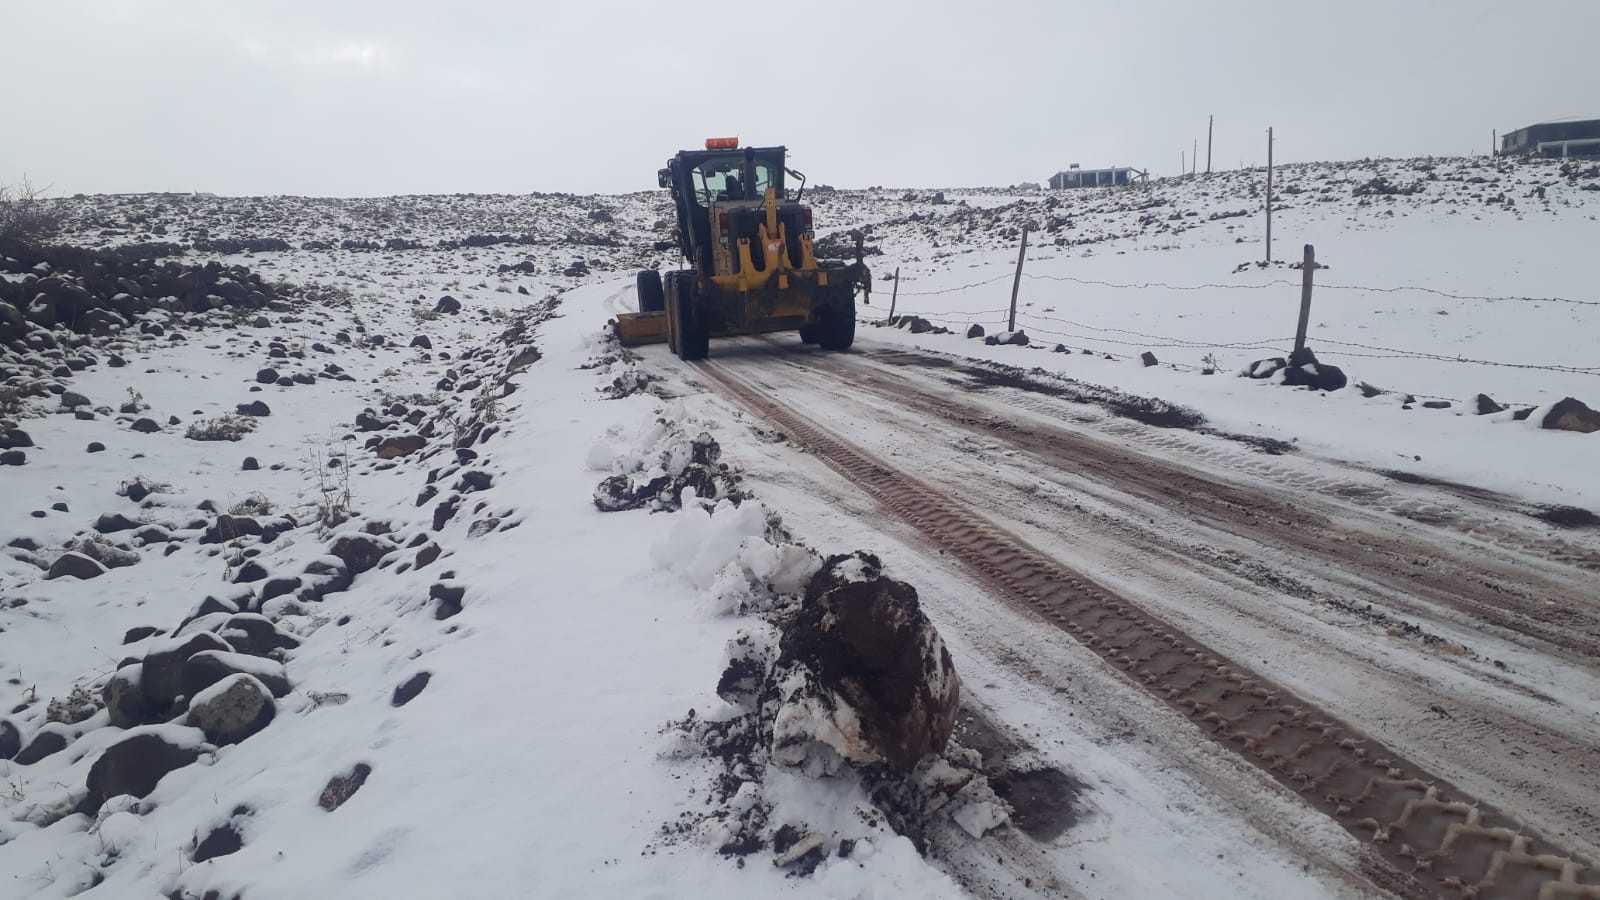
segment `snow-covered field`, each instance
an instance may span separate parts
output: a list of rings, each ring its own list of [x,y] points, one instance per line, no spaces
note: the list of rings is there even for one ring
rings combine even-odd
[[[606,319],[632,306],[632,270],[675,262],[651,247],[668,207],[657,192],[616,197],[411,197],[372,201],[124,196],[69,200],[77,241],[91,246],[203,241],[184,261],[216,260],[326,292],[318,300],[246,312],[156,313],[85,346],[38,347],[0,360],[8,385],[50,381],[88,400],[75,415],[56,392],[16,399],[25,463],[0,469],[0,757],[40,744],[32,762],[0,761],[0,884],[15,897],[592,896],[1358,896],[1379,890],[1363,848],[1292,795],[1267,789],[1090,658],[1031,675],[1027,660],[1072,658],[1071,640],[959,598],[968,587],[946,572],[902,566],[951,652],[969,708],[1019,744],[1018,760],[1071,776],[1070,823],[1043,840],[1003,825],[980,838],[982,803],[952,801],[920,855],[852,773],[822,778],[774,767],[729,798],[717,790],[724,771],[670,723],[737,715],[718,688],[730,640],[771,627],[759,609],[816,554],[880,551],[891,562],[916,558],[912,537],[879,521],[828,476],[656,348],[625,355],[606,337]],[[1542,409],[1568,395],[1600,407],[1600,297],[1581,262],[1600,237],[1600,174],[1473,159],[1300,166],[1281,171],[1274,257],[1291,262],[1311,242],[1321,263],[1308,341],[1323,362],[1344,367],[1353,387],[1325,394],[1234,376],[1252,361],[1289,351],[1302,273],[1260,259],[1260,173],[1232,173],[1132,190],[1018,195],[989,191],[849,191],[813,194],[821,229],[868,228],[877,288],[863,321],[885,318],[898,265],[897,311],[951,327],[952,335],[861,326],[863,344],[969,355],[1192,406],[1218,429],[1292,442],[1306,455],[1492,489],[1519,503],[1600,509],[1593,435],[1539,429],[1541,413],[1473,415],[1475,395]],[[238,743],[219,743],[185,721],[141,726],[196,759],[168,773],[143,799],[92,796],[103,751],[129,735],[98,702],[107,681],[149,679],[154,658],[206,630],[230,634],[265,626],[281,647],[242,670],[288,680],[270,725]],[[717,440],[750,499],[601,513],[593,498],[602,478],[681,473],[700,432]],[[1032,346],[987,346],[962,334],[970,322],[1003,331],[1021,224],[1032,227],[1017,320]],[[1600,730],[1580,664],[1522,675],[1542,691],[1566,676],[1563,728]],[[771,842],[785,824],[827,851],[803,878]],[[118,563],[88,579],[44,576],[69,547]],[[729,822],[760,808],[761,853],[728,854]],[[1419,193],[1353,195],[1378,176]],[[185,432],[208,421],[238,440],[191,440]],[[221,515],[249,517],[269,534],[242,534]],[[258,609],[271,626],[234,619],[237,609]],[[362,772],[354,793],[329,782]],[[1063,696],[1083,715],[1060,717]]]

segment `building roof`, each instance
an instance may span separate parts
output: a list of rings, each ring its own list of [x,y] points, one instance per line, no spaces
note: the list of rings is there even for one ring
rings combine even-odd
[[[1566,124],[1593,122],[1600,122],[1600,116],[1573,116],[1546,120],[1530,124],[1513,130],[1514,131],[1520,131],[1529,128],[1547,125]]]

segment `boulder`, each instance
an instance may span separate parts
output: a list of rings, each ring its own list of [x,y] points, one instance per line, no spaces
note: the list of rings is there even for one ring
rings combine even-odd
[[[183,692],[191,699],[212,686],[234,674],[248,674],[259,680],[276,697],[287,696],[291,687],[282,665],[272,660],[240,653],[218,650],[205,650],[195,654],[183,663],[181,674]]]
[[[106,513],[99,516],[93,526],[96,531],[102,534],[111,534],[138,528],[143,524],[120,513]]]
[[[262,526],[255,518],[223,514],[218,516],[214,523],[205,531],[200,540],[201,544],[224,543],[245,536],[261,536],[264,532]]]
[[[81,810],[90,815],[96,814],[107,799],[124,794],[136,797],[144,797],[154,790],[164,776],[194,762],[200,755],[202,733],[198,730],[171,726],[151,726],[152,730],[134,733],[107,747],[91,767],[87,779],[88,792]]]
[[[310,561],[304,570],[305,586],[299,589],[298,598],[307,602],[321,601],[325,595],[347,590],[353,582],[354,576],[342,560],[333,556],[326,556]]]
[[[264,401],[256,400],[249,403],[236,404],[236,410],[239,415],[258,417],[265,417],[271,415],[270,407]]]
[[[1485,394],[1480,393],[1475,397],[1476,414],[1481,415],[1487,415],[1502,412],[1507,408],[1504,405],[1500,404]]]
[[[20,729],[9,719],[0,719],[0,760],[10,760],[21,750],[21,738]]]
[[[159,711],[158,705],[148,699],[142,689],[143,664],[133,664],[119,669],[108,679],[101,692],[101,696],[110,717],[111,724],[124,729],[136,727],[154,721]]]
[[[81,553],[69,551],[57,559],[50,567],[45,576],[46,580],[64,577],[71,577],[81,579],[91,579],[103,574],[108,570],[101,563]]]
[[[1572,397],[1567,397],[1552,406],[1541,421],[1541,427],[1545,429],[1572,431],[1582,433],[1592,433],[1600,430],[1600,413]]]
[[[425,335],[417,335],[410,341],[410,346],[425,349],[432,349],[431,340]]]
[[[335,540],[328,550],[329,554],[340,559],[352,575],[358,575],[374,568],[384,556],[398,548],[396,544],[386,538],[360,533],[348,533]]]
[[[1312,362],[1301,365],[1288,367],[1284,371],[1283,384],[1293,386],[1305,386],[1316,390],[1329,391],[1340,390],[1348,384],[1348,378],[1340,367],[1320,363]]]
[[[262,384],[276,384],[280,376],[276,370],[271,368],[264,368],[257,371],[255,378],[255,382]]]
[[[125,645],[137,642],[153,636],[157,636],[163,633],[162,629],[152,626],[137,626],[126,630],[122,643]]]
[[[275,716],[276,706],[270,691],[262,682],[249,674],[237,673],[226,677],[196,695],[191,701],[186,723],[201,730],[208,741],[220,745],[237,743],[265,728]]]
[[[267,580],[260,589],[260,599],[262,603],[277,597],[291,594],[300,588],[303,583],[302,579],[296,576],[281,576]]]
[[[428,440],[419,434],[407,434],[389,437],[382,440],[374,447],[374,451],[380,458],[387,459],[408,455],[424,448]]]
[[[458,314],[461,310],[461,306],[460,302],[451,296],[445,295],[438,300],[433,312],[440,314]]]
[[[965,334],[968,339],[981,338],[985,337],[985,330],[982,325],[975,323],[970,325]]]
[[[1153,352],[1149,351],[1144,351],[1141,355],[1141,362],[1146,367],[1152,367],[1158,365],[1159,361]]]
[[[66,726],[59,723],[47,723],[33,736],[31,740],[14,755],[12,761],[20,765],[31,765],[64,749],[71,743],[71,737]]]
[[[954,728],[961,686],[947,648],[920,608],[917,592],[911,585],[883,577],[878,559],[869,555],[833,556],[811,580],[793,624],[784,632],[772,679],[779,706],[774,723],[772,757],[779,764],[801,766],[815,774],[835,769],[839,759],[858,765],[884,765],[898,772],[911,772],[924,757],[942,752]]]
[[[169,706],[184,694],[183,672],[185,663],[194,655],[203,651],[231,652],[232,648],[220,637],[210,632],[202,631],[169,639],[147,652],[143,660],[141,683],[143,693],[154,703],[162,707]]]
[[[132,423],[130,427],[135,431],[142,433],[153,433],[161,431],[161,426],[152,419],[147,417],[141,417]]]
[[[460,585],[443,582],[437,582],[430,587],[430,599],[438,601],[435,611],[435,618],[441,620],[452,617],[462,611],[465,587]]]
[[[281,630],[270,620],[260,614],[242,613],[231,617],[216,631],[239,653],[260,657],[268,657],[273,651],[292,649],[299,646],[300,640]]]
[[[1247,377],[1260,380],[1269,378],[1288,367],[1288,360],[1282,357],[1276,357],[1256,361],[1250,364],[1241,374]]]
[[[25,465],[27,460],[26,454],[23,450],[13,449],[0,452],[0,465],[19,466]]]

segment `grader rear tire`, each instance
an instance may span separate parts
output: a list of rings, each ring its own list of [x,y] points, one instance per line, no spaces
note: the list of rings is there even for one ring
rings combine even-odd
[[[692,361],[707,358],[709,350],[709,325],[699,303],[694,273],[687,271],[669,273],[666,293],[669,306],[669,341],[678,357],[686,361]]]

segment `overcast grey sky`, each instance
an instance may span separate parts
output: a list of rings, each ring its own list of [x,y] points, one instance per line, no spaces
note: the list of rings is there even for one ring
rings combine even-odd
[[[1197,138],[1203,162],[1207,114],[1217,117],[1214,159],[1219,169],[1264,161],[1265,128],[1275,126],[1280,161],[1487,152],[1491,133],[1550,118],[1600,114],[1600,76],[1594,71],[1600,0],[1119,0],[1115,2],[1000,0],[713,2],[322,0],[0,0],[0,83],[8,87],[0,125],[0,184],[27,176],[57,193],[178,190],[351,196],[427,192],[616,192],[654,188],[654,172],[671,153],[717,135],[791,147],[791,163],[817,182],[839,185],[960,186],[1040,181],[1068,165],[1131,165],[1170,175]]]

